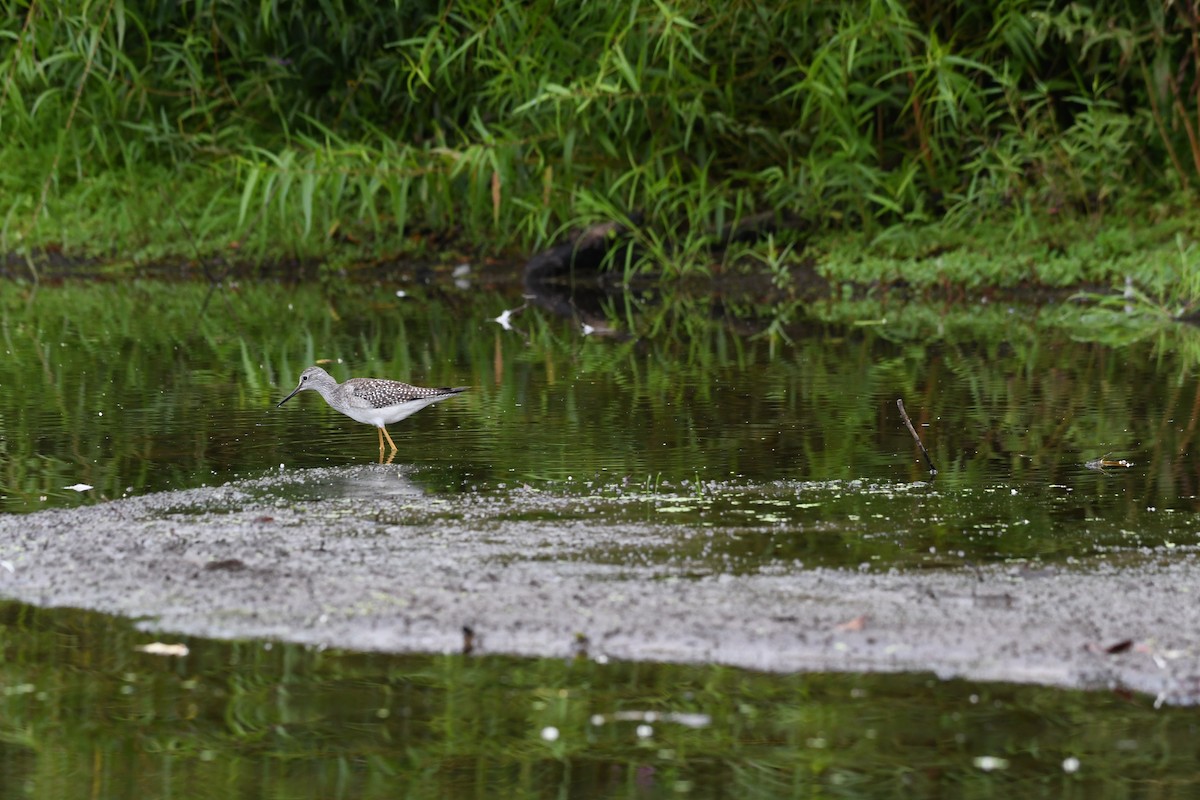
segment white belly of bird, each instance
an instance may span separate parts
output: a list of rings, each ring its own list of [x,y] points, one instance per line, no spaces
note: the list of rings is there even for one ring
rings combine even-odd
[[[381,408],[362,408],[352,407],[345,409],[344,413],[356,421],[378,427],[398,422],[415,413],[423,408],[448,396],[448,394],[434,397],[415,399],[403,403]]]

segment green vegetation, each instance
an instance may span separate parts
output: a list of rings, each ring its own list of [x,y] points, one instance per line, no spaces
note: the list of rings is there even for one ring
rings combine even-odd
[[[811,263],[833,280],[888,281],[895,272],[916,285],[1118,284],[1130,274],[1146,293],[1154,275],[1178,265],[1176,237],[1189,249],[1194,226],[1181,221],[1200,182],[1197,22],[1189,5],[1166,0],[1097,2],[857,0],[845,3],[726,2],[530,3],[507,0],[354,4],[308,0],[292,3],[0,0],[0,159],[0,251],[26,258],[31,269],[60,252],[124,264],[199,253],[245,260],[410,254],[446,241],[487,252],[528,252],[590,222],[637,219],[638,265],[673,274],[712,269],[725,233],[755,214],[775,217],[780,238],[725,253],[781,283],[790,269]],[[1080,255],[1057,265],[1062,225],[1073,239],[1108,238],[1117,262]],[[807,254],[802,242],[815,231],[833,239]]]

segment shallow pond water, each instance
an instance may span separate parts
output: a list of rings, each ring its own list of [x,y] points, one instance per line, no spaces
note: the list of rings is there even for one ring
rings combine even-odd
[[[1193,548],[1199,536],[1195,447],[1200,411],[1193,330],[1145,327],[1073,307],[911,307],[878,302],[763,307],[707,296],[671,298],[631,291],[569,318],[521,297],[521,289],[380,281],[332,293],[315,286],[241,285],[217,288],[155,281],[1,287],[0,510],[14,514],[326,466],[367,465],[378,458],[375,432],[330,410],[313,392],[276,409],[304,367],[320,361],[338,379],[359,375],[394,377],[425,385],[470,385],[472,389],[391,427],[411,492],[495,498],[517,490],[572,496],[583,520],[589,497],[624,497],[605,512],[613,522],[716,530],[705,551],[686,554],[712,571],[753,574],[776,566],[935,569],[994,562],[1069,564],[1076,559]],[[734,669],[436,656],[393,658],[194,640],[188,661],[158,660],[131,649],[146,638],[107,618],[11,607],[6,641],[6,775],[32,796],[196,795],[390,796],[400,775],[422,794],[486,796],[493,785],[526,794],[752,796],[921,794],[952,787],[969,795],[1121,796],[1141,779],[1189,792],[1194,724],[1185,713],[1153,708],[1143,699],[897,676],[762,676]],[[632,716],[610,726],[590,719],[646,709],[708,716],[707,726],[653,725],[652,737],[639,737]],[[902,397],[940,473],[932,480],[895,405]],[[337,489],[342,497],[371,496],[381,484]],[[517,307],[509,330],[496,320]]]
[[[1195,452],[1200,393],[1185,347],[1151,335],[1117,345],[1080,339],[1123,322],[1092,320],[1071,308],[891,309],[837,306],[793,309],[786,327],[745,320],[708,299],[628,309],[620,335],[586,334],[580,322],[529,304],[506,331],[494,318],[523,303],[520,293],[446,287],[372,284],[332,298],[313,286],[249,285],[216,290],[192,284],[150,283],[8,287],[0,290],[5,357],[0,363],[0,510],[16,512],[224,482],[280,469],[368,463],[379,457],[375,432],[332,411],[311,391],[276,409],[304,367],[321,360],[338,380],[357,375],[396,377],[425,385],[471,385],[471,390],[390,427],[400,447],[395,463],[415,467],[420,487],[437,492],[506,492],[517,486],[584,493],[614,488],[680,496],[678,522],[752,523],[784,550],[794,538],[853,540],[852,552],[823,554],[822,564],[888,562],[949,551],[968,558],[1063,558],[1116,548],[1195,543],[1198,467]],[[902,397],[939,471],[933,482],[900,418],[895,400]]]
[[[41,798],[216,797],[224,798],[561,797],[946,797],[1129,797],[1153,785],[1155,797],[1186,797],[1195,793],[1197,724],[1194,709],[1152,709],[1145,700],[1121,696],[935,679],[928,675],[769,675],[718,667],[602,662],[589,658],[533,660],[455,655],[388,657],[257,642],[218,643],[175,637],[161,643],[189,648],[184,657],[144,652],[158,640],[108,616],[0,604],[0,732],[0,785],[4,795]]]

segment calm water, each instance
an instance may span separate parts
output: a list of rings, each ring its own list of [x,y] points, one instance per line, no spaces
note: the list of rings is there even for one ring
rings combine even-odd
[[[355,375],[391,376],[426,385],[472,385],[472,390],[392,426],[400,463],[418,466],[418,481],[432,491],[501,491],[518,484],[572,492],[610,484],[673,491],[689,482],[727,481],[744,485],[748,496],[773,482],[836,482],[838,501],[823,500],[842,521],[857,515],[854,533],[869,540],[886,537],[915,553],[950,537],[978,557],[1069,557],[1114,547],[1194,543],[1200,464],[1194,456],[1200,410],[1193,329],[1151,330],[1119,345],[1085,340],[1113,327],[1070,308],[891,309],[846,307],[794,308],[781,336],[766,335],[766,326],[699,300],[632,307],[614,315],[639,337],[585,335],[577,323],[532,306],[514,318],[518,330],[505,330],[492,319],[522,302],[519,293],[450,288],[369,286],[330,299],[318,287],[244,286],[209,294],[204,285],[145,283],[0,288],[5,357],[0,363],[0,511],[23,512],[159,490],[218,484],[276,469],[371,462],[379,457],[375,431],[333,412],[311,391],[276,409],[304,367],[321,359],[339,380]],[[928,476],[894,403],[903,398],[941,474],[923,491],[889,491]],[[1097,471],[1084,465],[1101,457],[1132,464]],[[800,507],[780,520],[800,528],[811,515]]]
[[[153,640],[124,623],[82,612],[48,612],[0,604],[0,731],[0,795],[5,797],[90,798],[698,797],[1194,797],[1199,783],[1195,768],[1199,727],[1194,709],[1152,709],[1143,701],[1118,696],[938,680],[928,676],[762,675],[733,669],[563,660],[536,661],[454,655],[391,657],[325,652],[278,644],[194,642],[186,658],[155,657],[135,649]]]
[[[518,289],[379,283],[328,295],[319,288],[245,284],[210,294],[205,286],[149,282],[1,288],[0,510],[14,513],[227,481],[280,469],[370,462],[378,456],[375,432],[331,411],[311,392],[276,410],[304,367],[321,360],[335,377],[374,375],[473,389],[390,428],[425,491],[503,493],[515,486],[582,493],[630,488],[682,497],[675,523],[739,526],[749,531],[732,567],[751,571],[778,557],[839,566],[952,565],[981,560],[1056,561],[1165,545],[1186,549],[1196,544],[1198,386],[1195,332],[1185,328],[1144,328],[1068,306],[1041,308],[783,304],[770,312],[707,296],[665,299],[636,293],[604,299],[612,333],[530,304],[506,331],[494,318],[523,302]],[[10,607],[3,639],[0,796],[324,797],[493,796],[493,788],[530,796],[916,796],[1122,796],[1151,784],[1163,798],[1194,792],[1195,713],[1152,708],[1146,699],[937,681],[924,676],[766,676],[719,668],[317,653],[280,645],[195,643],[186,659],[163,659],[133,650],[150,638],[104,617]],[[902,397],[941,473],[930,483],[895,407]],[[647,710],[694,715],[705,724],[651,723],[618,714]],[[1100,457],[1132,464],[1099,470],[1084,465]],[[715,481],[723,487],[713,501],[695,488]],[[796,486],[810,487],[813,503],[794,503]]]

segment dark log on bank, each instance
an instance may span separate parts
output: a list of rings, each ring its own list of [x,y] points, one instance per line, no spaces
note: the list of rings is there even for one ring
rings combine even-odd
[[[633,247],[628,227],[619,223],[609,222],[596,225],[577,233],[565,242],[554,246],[533,256],[525,265],[524,278],[527,286],[570,277],[576,274],[590,275],[599,272],[610,250],[616,247]]]

